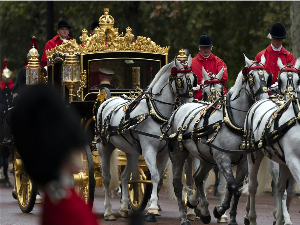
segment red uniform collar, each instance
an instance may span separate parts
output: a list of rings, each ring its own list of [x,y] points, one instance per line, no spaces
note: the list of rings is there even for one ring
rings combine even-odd
[[[197,59],[200,60],[206,60],[204,59],[212,60],[212,59],[216,57],[214,56],[212,52],[208,58],[204,58],[201,54],[200,51],[197,55]]]
[[[53,38],[56,42],[58,40],[62,40],[58,34]],[[67,35],[67,40],[69,40],[73,38],[69,36],[68,37]]]
[[[267,47],[266,51],[270,52],[268,53],[275,52],[272,47],[271,44]],[[281,50],[277,52],[283,54],[287,54],[287,50],[282,46]]]
[[[14,84],[12,80],[11,80],[7,83],[6,83],[2,80],[1,79],[0,88],[3,90],[4,89],[6,85],[7,85],[9,89],[12,89]]]

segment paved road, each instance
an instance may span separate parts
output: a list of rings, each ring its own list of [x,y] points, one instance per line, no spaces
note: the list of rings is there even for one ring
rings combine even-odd
[[[41,214],[42,204],[36,204],[32,212],[28,214],[25,214],[20,211],[17,201],[12,198],[11,194],[12,188],[0,187],[0,225],[34,225],[39,224],[39,218]],[[173,225],[180,224],[178,216],[178,207],[176,202],[168,199],[166,189],[162,189],[160,196],[159,203],[162,209],[161,216],[157,218],[158,224]],[[273,200],[272,196],[269,194],[264,195],[264,196],[257,198],[257,203],[258,225],[271,225],[273,220],[272,214]],[[102,192],[102,188],[96,188],[95,195],[95,200],[93,210],[96,214],[99,220],[99,224],[106,225],[127,225],[129,221],[128,219],[118,218],[117,221],[108,222],[103,220],[104,207],[103,206],[104,196]],[[300,197],[294,197],[290,211],[292,222],[296,225],[300,225],[300,216],[299,212],[300,208]],[[239,225],[244,224],[243,218],[245,214],[245,207],[246,197],[244,194],[240,200],[238,210],[237,221]],[[212,217],[211,225],[216,225],[217,222],[212,213],[214,206],[218,204],[218,198],[213,196],[212,190],[208,190],[208,199],[210,203],[209,207]],[[118,198],[112,199],[113,210],[116,212],[120,204]],[[196,221],[192,221],[191,224],[204,224],[197,218]],[[156,224],[147,222],[145,224]],[[12,176],[10,181],[13,181]]]

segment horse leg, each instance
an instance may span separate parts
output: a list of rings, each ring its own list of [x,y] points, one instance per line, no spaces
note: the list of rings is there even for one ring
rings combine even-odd
[[[187,217],[185,210],[184,202],[182,196],[182,190],[183,186],[182,181],[182,175],[184,163],[189,153],[185,150],[181,152],[180,150],[175,151],[177,150],[174,149],[169,155],[172,162],[173,180],[173,184],[175,195],[176,195],[179,209],[179,216],[181,221],[181,225],[190,225],[190,223]]]
[[[240,198],[241,194],[241,189],[243,185],[243,183],[247,173],[248,173],[248,166],[246,160],[246,158],[245,158],[237,165],[236,180],[237,186],[233,191],[234,197],[233,202],[231,207],[230,216],[230,221],[229,225],[237,225],[236,219],[238,202]]]
[[[163,149],[158,153],[157,158],[157,166],[160,176],[160,180],[158,184],[158,188],[157,193],[159,194],[160,191],[163,185],[164,174],[165,172],[167,163],[169,158],[168,149],[167,147],[163,147],[165,148]],[[160,205],[158,205],[159,211],[161,211]],[[158,194],[158,198],[159,200],[159,196]]]
[[[226,192],[226,180],[224,176],[223,177],[222,173],[218,173],[220,174],[219,179],[219,184],[217,188],[218,188],[218,192],[220,199],[220,205],[221,205],[225,198]],[[217,219],[217,222],[220,223],[227,223],[228,221],[228,216],[227,218],[226,212],[220,217],[222,218]]]
[[[283,225],[292,225],[292,223],[290,219],[289,210],[290,205],[293,197],[295,196],[296,192],[296,184],[295,179],[291,176],[288,181],[288,186],[284,194],[283,201],[283,211],[285,224]]]
[[[166,146],[162,151],[158,153],[157,158],[157,166],[160,177],[160,180],[158,186],[158,193],[159,193],[163,185],[163,181],[164,175],[166,168],[167,163],[169,158],[168,149]]]
[[[255,196],[257,191],[258,183],[257,176],[260,164],[264,156],[262,152],[259,150],[254,153],[252,153],[255,160],[253,164],[252,159],[250,152],[247,156],[248,165],[248,169],[249,173],[248,174],[249,182],[248,187],[249,195],[248,199],[250,206],[248,217],[249,218],[245,217],[245,221],[251,222],[248,224],[251,225],[257,225],[256,220],[257,217],[255,209]]]
[[[216,164],[213,168],[213,170],[215,174],[215,178],[214,191],[214,196],[218,197],[220,196],[218,191],[219,181],[219,169],[217,165]]]
[[[121,198],[121,205],[118,211],[118,212],[122,217],[127,218],[128,216],[128,208],[129,202],[128,185],[130,178],[130,176],[133,170],[136,169],[137,161],[138,163],[139,155],[137,154],[127,154],[126,152],[126,158],[127,160],[125,168],[121,176],[122,195]]]
[[[187,195],[187,199],[189,199],[189,197],[193,195],[194,180],[193,179],[193,159],[190,154],[189,155],[184,164],[184,168],[186,177],[186,183]],[[190,221],[194,221],[196,219],[196,215],[194,209],[195,208],[189,208],[191,207],[187,206],[187,217]]]
[[[156,146],[154,146],[150,143],[149,142],[145,143],[140,142],[143,150],[143,156],[145,160],[147,166],[151,175],[152,189],[152,191],[150,199],[150,206],[148,207],[147,214],[158,215],[160,215],[158,209],[158,203],[157,205],[158,197],[157,191],[158,189],[158,184],[160,181],[160,175],[157,166],[156,158],[157,154]]]
[[[205,193],[205,182],[209,172],[212,169],[213,165],[202,160],[198,169],[194,175],[194,179],[197,190],[199,192],[200,200],[200,204],[198,204],[197,209],[199,210],[200,216],[199,214],[201,221],[205,224],[206,224],[210,223],[211,219],[210,213],[208,209],[209,204]]]
[[[231,162],[230,158],[226,157],[218,157],[217,156],[216,161],[218,164],[220,171],[225,178],[227,182],[227,186],[228,192],[224,199],[224,200],[221,205],[215,207],[214,210],[214,217],[218,219],[224,214],[226,210],[230,208],[230,204],[234,191],[237,187],[236,181],[233,175],[232,169],[231,166]]]
[[[110,161],[111,155],[113,152],[115,148],[111,143],[109,143],[105,146],[101,143],[97,143],[97,150],[98,150],[101,162],[102,172],[102,180],[105,190],[105,195],[104,206],[105,210],[104,219],[109,221],[116,220],[116,218],[112,209],[112,206],[110,200],[109,191],[110,177],[111,179],[110,170]]]

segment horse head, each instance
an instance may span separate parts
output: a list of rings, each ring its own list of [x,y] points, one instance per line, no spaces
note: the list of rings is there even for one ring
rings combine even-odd
[[[183,63],[178,61],[175,56],[174,62],[174,66],[171,69],[171,73],[169,77],[169,83],[171,87],[172,91],[175,95],[178,99],[179,97],[180,103],[182,98],[193,98],[194,96],[193,91],[193,87],[197,86],[197,77],[196,75],[192,73],[191,68],[192,59],[191,55],[189,55],[187,63]]]
[[[265,69],[264,65],[266,60],[265,59],[264,55],[262,55],[261,60],[260,62],[257,61],[253,61],[248,59],[245,54],[244,54],[246,66],[244,67],[242,71],[243,77],[242,82],[245,86],[245,87],[250,94],[251,98],[255,101],[261,99],[267,98],[268,96],[268,87],[270,87],[272,83],[272,73],[268,74]]]
[[[280,70],[279,72],[278,79],[278,91],[282,94],[294,93],[298,91],[299,89],[300,80],[299,79],[300,73],[299,69],[300,65],[300,56],[296,61],[296,62],[295,66],[289,64],[285,65],[284,66],[280,58],[278,56],[278,59],[277,64]]]
[[[203,100],[206,101],[213,101],[220,97],[224,96],[224,83],[222,79],[222,76],[224,71],[224,67],[217,73],[219,74],[207,73],[204,68],[203,66],[202,68],[203,80],[201,86],[201,87],[203,91]]]

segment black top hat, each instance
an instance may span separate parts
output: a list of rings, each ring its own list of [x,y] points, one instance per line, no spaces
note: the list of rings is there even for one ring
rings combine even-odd
[[[13,109],[11,117],[11,123],[15,144],[24,164],[25,169],[32,180],[36,182],[42,186],[46,185],[49,181],[59,179],[59,172],[64,162],[69,159],[70,153],[83,147],[89,142],[87,134],[83,130],[80,124],[80,117],[74,109],[66,106],[62,99],[60,92],[55,88],[42,84],[31,86],[27,86],[21,91],[20,96]]]
[[[273,24],[270,29],[270,34],[272,38],[279,39],[285,39],[286,37],[286,31],[285,27],[282,23],[278,22],[274,24]]]
[[[67,21],[62,20],[58,22],[57,26],[57,30],[61,27],[68,27],[70,30],[71,27]]]
[[[91,26],[91,30],[93,30],[97,27],[99,26],[99,22],[100,21],[96,20],[92,22]]]
[[[211,37],[209,35],[205,34],[204,34],[200,36],[199,39],[199,46],[213,46],[212,43]]]

